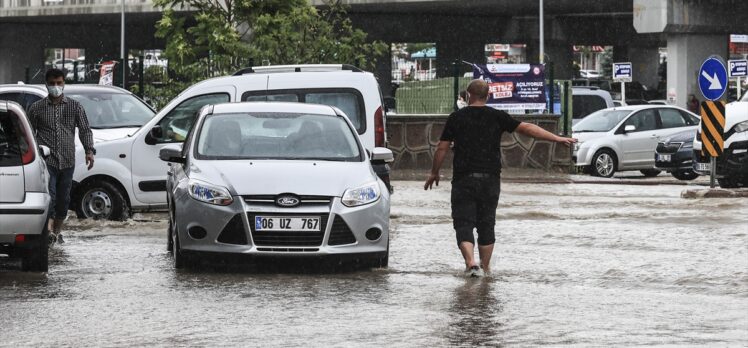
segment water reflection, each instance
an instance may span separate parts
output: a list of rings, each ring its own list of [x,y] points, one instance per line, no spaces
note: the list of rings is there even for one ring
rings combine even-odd
[[[454,290],[453,300],[449,308],[451,320],[446,334],[451,346],[493,346],[500,345],[502,328],[503,324],[499,320],[502,309],[502,303],[492,290],[496,279],[491,277],[483,277],[477,279],[467,278],[464,283]]]

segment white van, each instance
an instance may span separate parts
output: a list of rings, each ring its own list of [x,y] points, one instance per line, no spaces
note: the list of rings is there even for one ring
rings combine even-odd
[[[87,170],[82,160],[77,164],[74,180],[77,184],[74,189],[73,204],[79,204],[82,217],[117,219],[127,218],[129,210],[139,211],[166,208],[166,194],[165,189],[167,164],[159,159],[159,152],[165,145],[183,142],[195,119],[198,111],[205,105],[229,102],[256,101],[279,101],[324,104],[337,107],[347,115],[355,127],[366,149],[371,151],[376,147],[385,147],[385,113],[378,84],[373,74],[348,65],[297,65],[293,66],[269,66],[246,68],[231,76],[215,78],[197,83],[184,91],[167,105],[151,120],[128,137],[97,144],[96,164],[92,170]],[[384,163],[373,166],[376,172],[389,187],[389,167]]]
[[[728,104],[725,108],[724,147],[723,155],[717,159],[716,177],[721,188],[748,187],[748,93],[739,100]],[[702,175],[710,175],[711,169],[710,159],[702,154],[701,129],[700,123],[693,145],[693,164],[695,172]]]

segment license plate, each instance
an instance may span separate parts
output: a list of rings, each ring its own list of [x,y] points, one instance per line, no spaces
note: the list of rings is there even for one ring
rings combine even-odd
[[[309,217],[293,217],[271,216],[255,216],[255,231],[320,231],[320,218],[311,216]]]
[[[700,171],[704,171],[704,172],[712,170],[711,169],[711,163],[696,163],[696,170]]]
[[[672,159],[671,155],[669,154],[658,154],[658,160],[662,162],[670,162]]]

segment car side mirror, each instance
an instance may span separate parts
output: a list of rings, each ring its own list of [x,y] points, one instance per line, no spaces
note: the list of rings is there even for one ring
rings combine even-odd
[[[51,152],[50,148],[44,145],[40,145],[39,147],[39,151],[44,159],[50,156]]]
[[[150,145],[154,145],[157,144],[158,140],[159,139],[163,138],[163,131],[160,125],[156,125],[150,130],[146,136],[145,140],[146,144]]]
[[[179,145],[168,145],[161,149],[159,153],[159,158],[163,161],[167,162],[180,163],[186,163],[186,158],[182,156],[182,147]]]
[[[394,161],[394,155],[390,149],[379,147],[373,149],[371,156],[371,162],[376,163],[389,163]]]
[[[624,133],[634,132],[636,129],[637,128],[633,125],[626,125],[624,128]]]

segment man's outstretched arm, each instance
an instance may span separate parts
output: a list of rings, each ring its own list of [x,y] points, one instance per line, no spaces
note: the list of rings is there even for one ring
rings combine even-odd
[[[523,122],[518,125],[515,131],[528,136],[538,139],[551,141],[564,144],[564,145],[569,146],[577,142],[577,139],[558,136],[552,133],[547,131],[540,127],[534,124]]]
[[[445,158],[450,148],[451,142],[447,141],[440,141],[437,146],[437,149],[434,155],[434,158],[432,166],[431,173],[424,186],[424,190],[428,190],[432,188],[434,183],[438,186],[439,182],[439,172]]]

